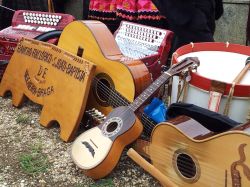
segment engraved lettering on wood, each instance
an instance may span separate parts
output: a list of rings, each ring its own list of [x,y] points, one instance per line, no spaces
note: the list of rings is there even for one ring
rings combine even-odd
[[[34,102],[43,105],[43,107],[40,118],[40,124],[48,128],[55,121],[59,122],[61,129],[60,136],[65,141],[69,141],[73,139],[84,111],[89,90],[95,67],[93,64],[81,58],[67,52],[51,44],[41,42],[29,39],[22,39],[16,48],[4,75],[0,87],[0,95],[4,96],[7,91],[11,91],[13,98],[13,106],[21,106],[25,95]]]

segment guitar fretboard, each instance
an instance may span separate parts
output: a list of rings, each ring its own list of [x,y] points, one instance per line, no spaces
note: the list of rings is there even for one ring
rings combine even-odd
[[[168,79],[173,75],[169,74],[171,73],[165,72],[157,79],[144,91],[134,100],[134,102],[129,105],[130,108],[134,111],[135,111],[146,102],[146,100],[150,98],[164,83],[168,81]]]
[[[176,64],[175,64],[166,72],[165,72],[157,79],[144,91],[134,100],[134,102],[129,105],[129,108],[134,111],[134,112],[144,104],[160,87],[169,80],[170,77],[190,68],[192,69],[196,68],[199,64],[199,61],[197,57],[187,57],[180,62]]]

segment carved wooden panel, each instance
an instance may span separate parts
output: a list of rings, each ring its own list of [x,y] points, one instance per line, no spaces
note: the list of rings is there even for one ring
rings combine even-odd
[[[3,77],[0,87],[0,96],[4,96],[7,91],[11,91],[13,98],[13,105],[17,107],[21,105],[25,95],[34,102],[43,105],[43,107],[40,118],[40,124],[48,128],[55,121],[59,122],[61,129],[60,136],[62,140],[69,141],[73,139],[79,123],[82,118],[86,103],[90,86],[94,73],[95,67],[92,63],[65,51],[51,44],[46,43],[29,39],[22,39],[16,48]]]

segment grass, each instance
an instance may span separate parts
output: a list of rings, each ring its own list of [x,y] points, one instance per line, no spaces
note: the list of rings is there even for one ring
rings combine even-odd
[[[46,155],[42,153],[42,146],[41,144],[38,144],[30,146],[30,151],[26,153],[24,153],[19,156],[19,160],[21,168],[24,172],[28,174],[33,175],[46,172],[49,166],[49,163]]]
[[[95,184],[92,184],[88,187],[115,187],[115,186],[112,179],[108,178],[110,179],[102,179],[98,180]],[[76,187],[85,187],[85,185],[78,184]]]
[[[98,181],[94,184],[90,185],[90,187],[114,187],[115,186],[112,179],[102,179]]]
[[[21,114],[17,116],[16,121],[18,123],[27,123],[31,122],[30,116],[22,114]]]

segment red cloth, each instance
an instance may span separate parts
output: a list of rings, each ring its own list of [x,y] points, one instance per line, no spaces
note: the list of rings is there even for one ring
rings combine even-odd
[[[142,23],[148,25],[153,25],[153,26],[157,25],[157,21],[161,21],[165,19],[163,16],[161,16],[158,10],[152,2],[151,0],[90,0],[89,11],[89,16],[87,16],[91,19],[96,19],[104,21],[110,21],[125,20]],[[153,21],[155,23],[149,23]]]
[[[89,9],[89,13],[88,17],[92,19],[105,20],[115,20],[116,18],[116,1],[114,0],[90,0]]]

